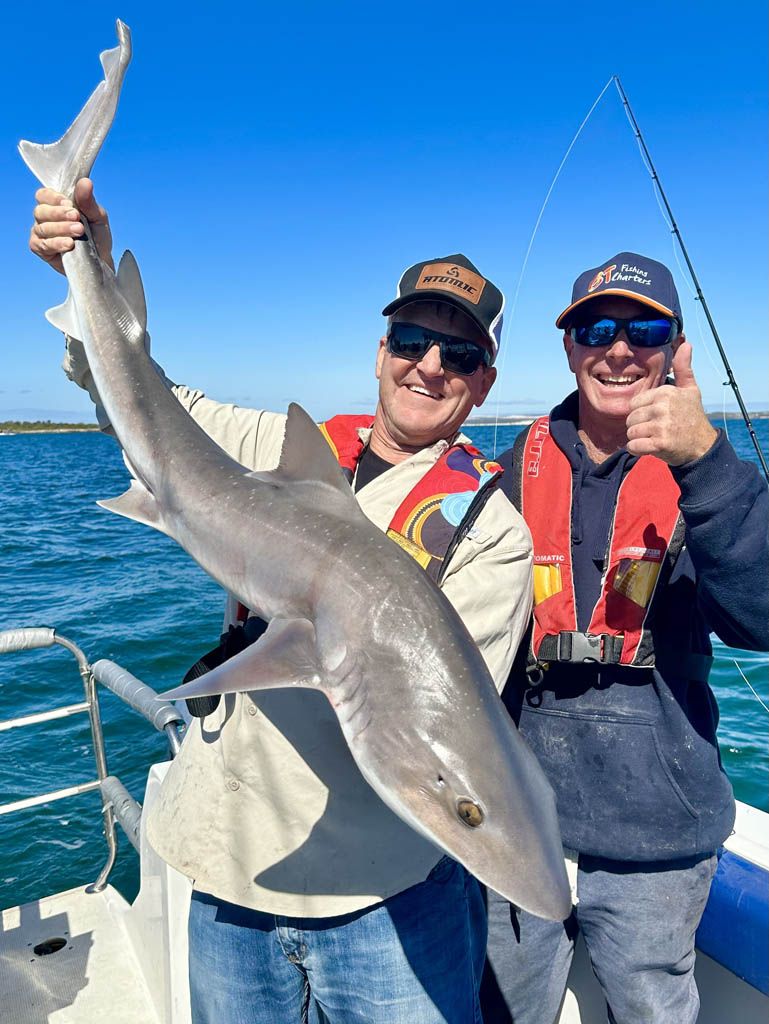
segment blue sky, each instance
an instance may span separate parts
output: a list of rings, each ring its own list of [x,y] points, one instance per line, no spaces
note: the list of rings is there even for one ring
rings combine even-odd
[[[61,341],[42,313],[64,297],[64,283],[25,250],[35,183],[14,150],[19,138],[50,142],[62,134],[102,75],[97,54],[115,44],[114,19],[119,15],[133,31],[134,52],[115,125],[94,170],[98,196],[110,209],[117,249],[131,248],[139,261],[147,292],[154,354],[172,378],[199,386],[220,400],[279,410],[297,399],[315,416],[373,409],[376,395],[373,363],[383,307],[393,295],[400,272],[413,261],[463,251],[508,294],[508,311],[499,380],[484,413],[547,410],[572,386],[553,319],[568,302],[574,276],[625,248],[668,262],[676,274],[705,403],[720,408],[725,376],[674,256],[672,243],[614,87],[607,90],[561,174],[535,239],[515,309],[511,307],[532,229],[553,175],[582,119],[613,72],[620,75],[659,172],[744,396],[752,408],[767,408],[767,12],[764,0],[746,0],[731,18],[714,2],[594,4],[389,4],[307,3],[151,4],[124,0],[118,6],[81,2],[69,11],[56,4],[16,5],[3,14],[0,131],[0,184],[8,206],[0,244],[5,336],[0,417],[90,418],[90,403],[59,371]]]

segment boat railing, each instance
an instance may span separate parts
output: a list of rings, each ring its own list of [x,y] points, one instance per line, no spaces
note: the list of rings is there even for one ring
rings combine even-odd
[[[0,631],[0,654],[43,649],[59,645],[68,650],[75,658],[84,689],[83,701],[7,720],[0,720],[0,733],[8,730],[47,722],[81,713],[88,714],[96,769],[96,779],[0,805],[0,816],[97,790],[101,792],[103,827],[108,850],[106,862],[94,883],[87,888],[88,892],[100,892],[105,888],[117,856],[116,820],[131,843],[138,851],[141,807],[128,792],[118,778],[109,774],[102,727],[97,683],[103,685],[142,716],[158,730],[166,734],[171,759],[178,753],[184,719],[172,704],[159,698],[153,689],[115,663],[104,659],[91,664],[84,653],[75,643],[48,627],[33,627]]]

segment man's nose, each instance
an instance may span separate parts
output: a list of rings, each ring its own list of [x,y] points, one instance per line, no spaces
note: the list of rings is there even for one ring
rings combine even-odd
[[[630,344],[625,330],[622,329],[607,350],[606,357],[621,358],[626,358],[633,355],[633,350]]]
[[[426,375],[433,376],[438,376],[442,371],[440,348],[438,342],[433,342],[423,356],[417,363],[417,367],[423,371]]]

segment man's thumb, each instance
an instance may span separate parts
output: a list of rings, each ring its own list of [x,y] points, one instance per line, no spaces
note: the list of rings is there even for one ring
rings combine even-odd
[[[689,342],[683,341],[674,354],[671,366],[676,388],[697,388],[697,383],[692,368],[692,347]]]

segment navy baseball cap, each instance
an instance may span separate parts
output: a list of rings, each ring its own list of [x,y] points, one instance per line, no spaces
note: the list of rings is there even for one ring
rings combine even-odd
[[[556,328],[568,328],[571,324],[573,311],[600,296],[609,295],[622,296],[640,302],[677,321],[680,332],[684,326],[678,295],[671,272],[662,263],[636,253],[622,251],[600,266],[584,271],[574,282],[571,303],[560,315],[556,321]]]
[[[448,256],[440,257],[413,265],[404,272],[400,279],[396,298],[383,309],[382,314],[388,317],[407,304],[419,301],[438,301],[454,305],[472,319],[489,339],[492,347],[492,362],[496,357],[500,343],[505,299],[503,293],[490,281],[481,275],[477,268],[461,253]]]

